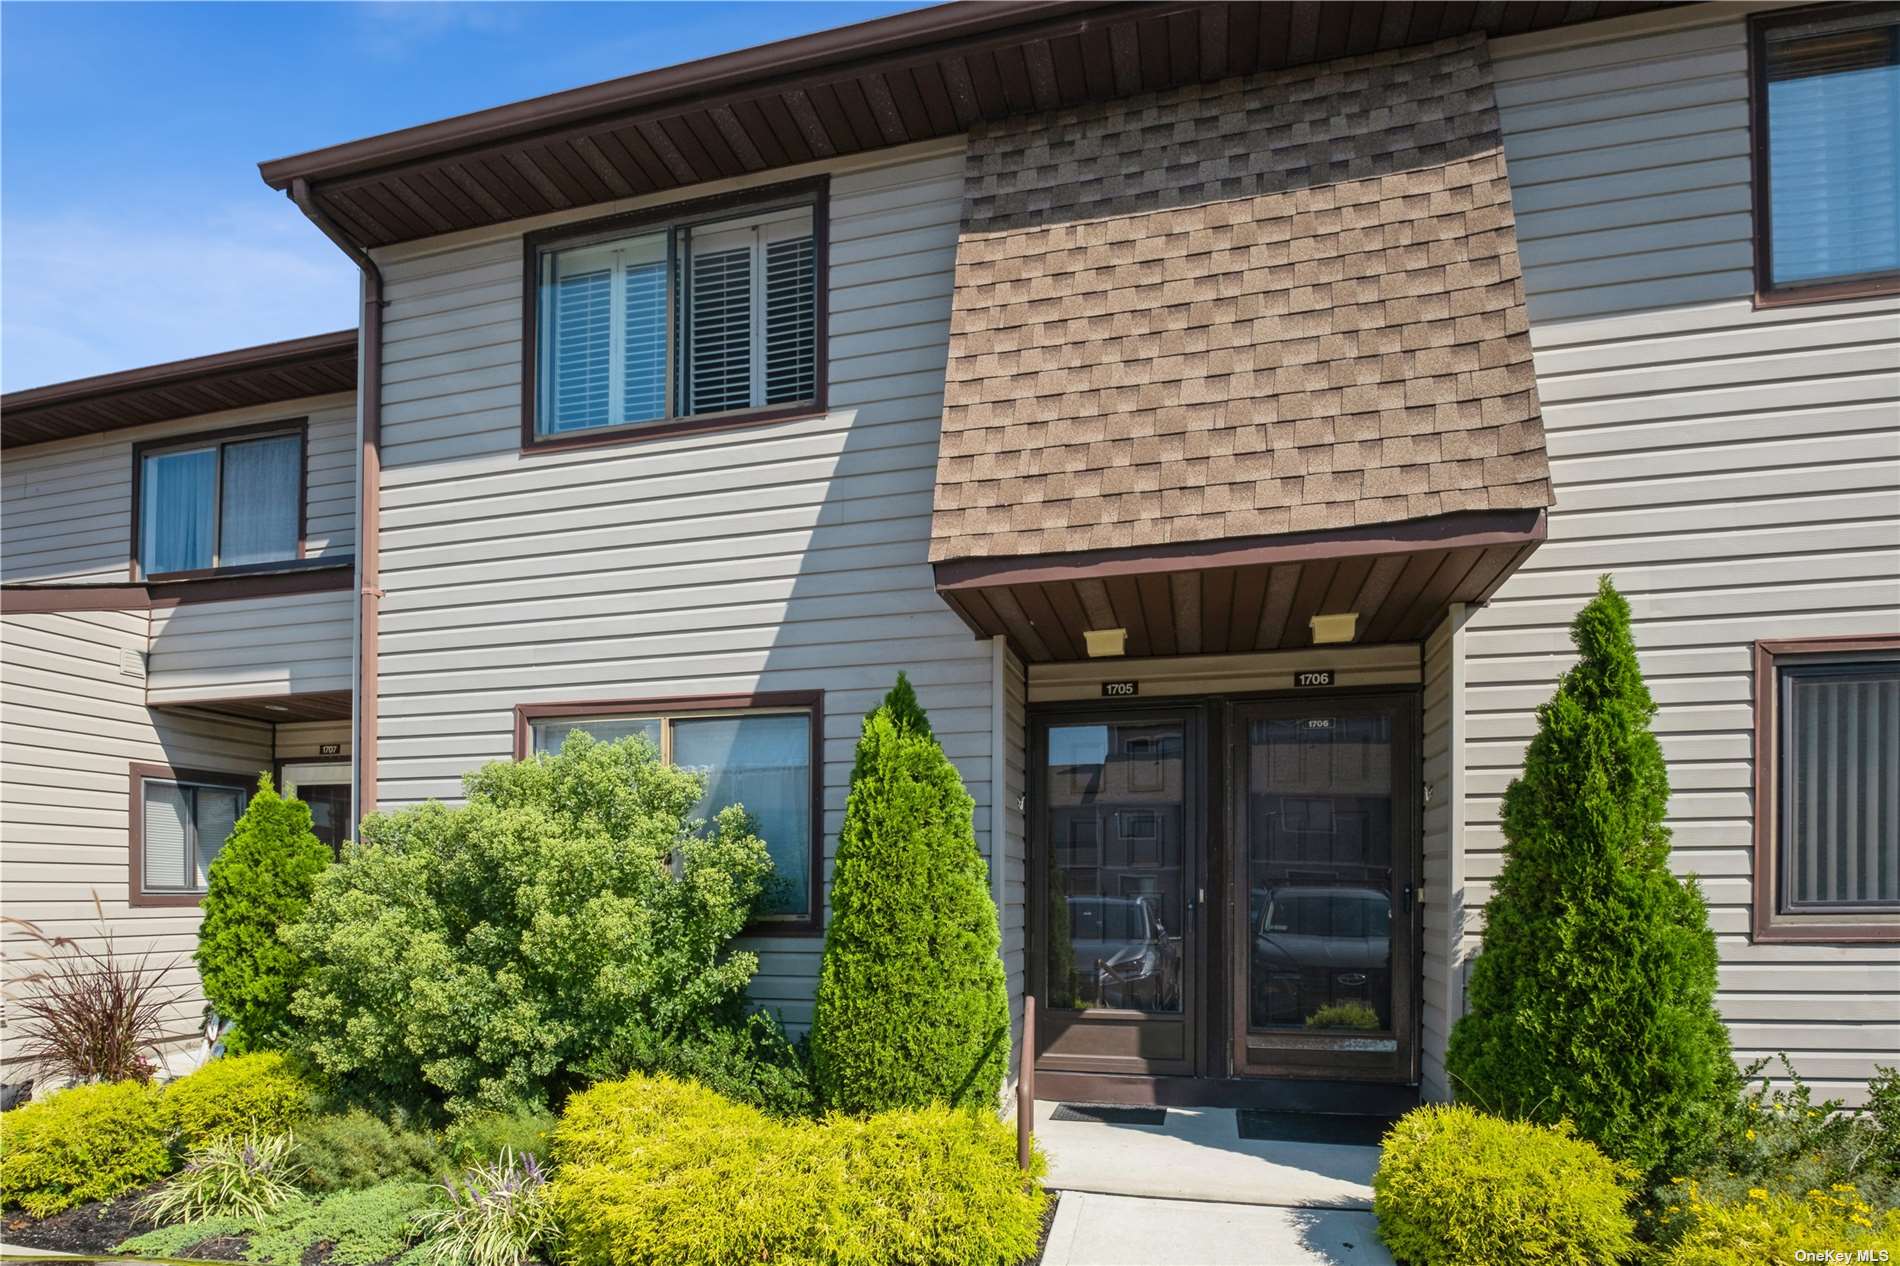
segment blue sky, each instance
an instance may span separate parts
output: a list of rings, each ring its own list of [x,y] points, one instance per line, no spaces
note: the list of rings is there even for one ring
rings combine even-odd
[[[899,0],[840,3],[231,3],[147,4],[9,3],[0,4],[0,387],[9,390],[354,325],[356,276],[345,258],[256,173],[259,161],[430,120],[915,7]]]

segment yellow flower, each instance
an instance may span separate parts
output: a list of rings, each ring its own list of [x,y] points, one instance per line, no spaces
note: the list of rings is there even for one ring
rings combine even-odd
[[[1756,1139],[1756,1132],[1752,1128],[1746,1130],[1746,1137],[1750,1142]]]
[[[1857,1190],[1853,1184],[1837,1182],[1831,1185],[1831,1190],[1842,1192],[1854,1193]]]
[[[1753,1187],[1748,1190],[1748,1196],[1750,1200],[1766,1201],[1768,1198],[1768,1193],[1765,1189],[1758,1187]]]

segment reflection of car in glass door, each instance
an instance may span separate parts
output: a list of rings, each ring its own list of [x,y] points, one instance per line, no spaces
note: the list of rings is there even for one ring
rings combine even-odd
[[[1253,955],[1251,1019],[1252,1027],[1287,1026],[1389,1028],[1391,904],[1390,893],[1379,888],[1344,885],[1288,885],[1253,891]]]
[[[1067,902],[1077,981],[1078,1004],[1161,1013],[1179,1009],[1179,946],[1159,917],[1152,897],[1071,896]]]

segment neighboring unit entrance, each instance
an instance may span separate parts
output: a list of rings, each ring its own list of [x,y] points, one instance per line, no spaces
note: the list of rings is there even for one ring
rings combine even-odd
[[[1226,1079],[1301,1077],[1408,1083],[1415,1080],[1417,964],[1414,907],[1418,843],[1416,695],[1340,695],[1257,700],[1220,699],[1076,711],[1052,706],[1032,717],[1032,988],[1040,1002],[1038,1068],[1059,1073]]]

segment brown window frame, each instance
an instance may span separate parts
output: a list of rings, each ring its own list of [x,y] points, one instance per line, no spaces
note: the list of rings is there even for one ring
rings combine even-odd
[[[132,908],[178,908],[199,906],[205,894],[205,889],[147,891],[143,884],[143,835],[144,785],[147,780],[235,788],[249,795],[256,792],[258,774],[171,767],[149,762],[131,762],[128,767],[128,906]]]
[[[514,759],[523,760],[533,753],[533,727],[536,722],[566,718],[580,719],[648,715],[670,718],[677,716],[738,715],[753,712],[804,712],[809,716],[811,751],[811,831],[809,868],[808,915],[755,918],[745,927],[745,936],[822,936],[824,921],[825,863],[823,734],[824,722],[824,691],[781,691],[709,696],[669,696],[597,699],[516,705],[514,711]]]
[[[132,495],[128,574],[132,581],[173,581],[242,576],[291,569],[306,565],[331,565],[340,560],[332,558],[308,560],[308,417],[295,417],[228,428],[147,439],[132,445]],[[298,490],[296,551],[292,558],[260,563],[148,573],[143,570],[141,554],[144,461],[147,455],[173,450],[217,445],[221,449],[229,443],[269,437],[275,435],[298,437]],[[220,450],[219,480],[222,484],[223,458]],[[214,523],[215,529],[221,536],[221,523]]]
[[[1900,656],[1900,636],[1868,635],[1755,641],[1753,648],[1754,773],[1753,941],[1760,943],[1900,943],[1900,913],[1873,910],[1861,916],[1838,910],[1792,913],[1780,909],[1781,750],[1779,704],[1782,667],[1797,664],[1838,662],[1846,656]]]
[[[1769,127],[1766,73],[1766,34],[1771,30],[1812,20],[1818,13],[1845,16],[1891,9],[1890,3],[1814,6],[1749,16],[1747,29],[1754,291],[1753,305],[1756,309],[1900,294],[1900,269],[1831,280],[1777,285],[1773,282],[1772,229],[1770,214]]]
[[[821,416],[828,412],[829,176],[821,176],[757,187],[606,216],[526,233],[523,238],[522,338],[520,451],[524,454],[623,444]],[[814,334],[816,360],[814,375],[815,396],[811,401],[639,422],[620,422],[565,435],[545,436],[538,432],[539,379],[540,257],[544,252],[602,236],[697,222],[806,201],[812,205],[815,301]]]

